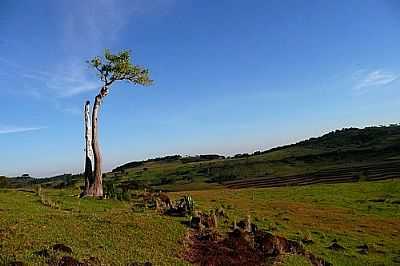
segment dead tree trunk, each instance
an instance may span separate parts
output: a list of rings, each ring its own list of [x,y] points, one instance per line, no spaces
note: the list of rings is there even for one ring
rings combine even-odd
[[[102,175],[102,160],[100,148],[98,138],[98,115],[103,98],[108,95],[108,89],[105,85],[100,91],[100,92],[95,98],[94,104],[92,112],[92,119],[90,122],[90,110],[89,112],[90,103],[86,101],[85,110],[85,127],[86,149],[85,177],[85,190],[82,194],[82,196],[92,196],[101,197],[103,196]]]
[[[93,176],[94,162],[92,144],[92,128],[90,116],[90,103],[91,102],[87,101],[84,108],[85,133],[85,170],[84,174],[85,178],[85,189],[81,195],[82,196],[91,194],[90,189],[92,183],[93,185],[94,178]]]
[[[102,160],[100,148],[98,138],[98,115],[103,98],[108,94],[108,87],[103,87],[100,92],[95,98],[92,114],[92,143],[94,158],[94,182],[92,192],[92,196],[103,196],[102,175]]]

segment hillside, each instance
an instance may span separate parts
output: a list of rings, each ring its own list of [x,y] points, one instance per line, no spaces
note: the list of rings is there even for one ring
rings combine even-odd
[[[290,145],[252,154],[240,154],[230,158],[214,155],[187,157],[176,155],[125,164],[106,174],[103,182],[107,198],[79,198],[80,188],[83,184],[83,176],[67,174],[43,179],[31,178],[27,176],[16,178],[0,178],[0,184],[14,189],[0,189],[0,265],[62,265],[68,259],[88,265],[188,265],[196,261],[207,260],[211,257],[225,261],[225,253],[215,252],[210,255],[209,249],[233,253],[241,247],[217,246],[199,235],[192,235],[194,229],[189,229],[190,217],[174,217],[146,205],[145,195],[153,194],[142,190],[147,189],[177,191],[167,194],[174,203],[188,194],[194,199],[196,211],[207,213],[222,210],[224,214],[218,223],[218,236],[232,235],[231,228],[237,221],[242,222],[250,215],[255,227],[301,245],[307,252],[335,265],[397,265],[400,261],[398,245],[399,234],[400,170],[399,146],[400,140],[400,125],[360,129],[345,129]],[[266,265],[312,265],[305,255],[289,253],[284,256],[267,256]],[[218,244],[225,243],[230,238],[223,238]],[[315,183],[346,183],[332,185]],[[357,182],[373,180],[378,182]]]
[[[256,178],[271,179],[286,179],[293,176],[314,176],[323,182],[324,178],[339,176],[340,171],[352,180],[369,179],[368,175],[381,178],[396,176],[400,171],[399,165],[400,159],[400,125],[395,125],[383,127],[370,127],[362,129],[352,128],[334,131],[317,138],[313,138],[291,145],[276,148],[262,152],[258,151],[251,154],[238,154],[231,158],[214,158],[208,161],[200,160],[196,162],[186,162],[184,158],[177,156],[172,160],[168,156],[166,161],[159,158],[157,162],[144,162],[141,166],[129,167],[129,164],[121,166],[107,176],[120,180],[124,184],[145,184],[162,189],[173,190],[201,189],[224,184],[228,181],[247,180]],[[204,155],[197,158],[204,158]]]
[[[145,187],[172,191],[189,190],[197,190],[220,187],[224,185],[233,188],[252,186],[274,186],[319,183],[344,182],[363,180],[385,179],[400,176],[400,125],[392,125],[388,126],[370,127],[362,129],[352,128],[337,130],[316,138],[311,138],[298,143],[275,148],[265,151],[257,151],[252,154],[240,154],[227,158],[215,154],[184,157],[177,155],[132,162],[116,167],[112,172],[105,174],[105,182],[113,182],[123,189],[136,189]],[[8,179],[8,184],[15,187],[24,184],[39,183],[55,187],[62,187],[72,185],[81,185],[84,179],[79,175],[64,175],[56,177],[43,179],[21,178]]]

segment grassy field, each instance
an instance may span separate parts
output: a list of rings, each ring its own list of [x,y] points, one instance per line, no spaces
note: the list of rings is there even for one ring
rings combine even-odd
[[[223,207],[229,215],[229,222],[219,224],[221,231],[226,230],[234,219],[239,220],[245,218],[249,213],[257,226],[298,241],[304,238],[311,239],[314,243],[306,245],[306,249],[326,259],[334,265],[400,265],[400,179],[375,182],[360,182],[348,184],[318,185],[299,187],[266,188],[233,190],[221,189],[171,193],[175,199],[182,194],[191,194],[196,202],[197,208],[206,211],[216,207]],[[40,192],[52,204],[44,205],[40,196],[33,192],[10,190],[0,190],[0,262],[16,260],[24,262],[28,265],[45,265],[49,259],[38,255],[38,251],[46,249],[57,243],[62,243],[72,248],[72,256],[81,260],[94,256],[106,265],[126,265],[133,262],[151,262],[155,265],[186,265],[179,257],[183,247],[181,243],[187,229],[181,222],[188,218],[173,218],[166,216],[161,216],[152,210],[136,209],[132,201],[77,199],[78,189],[50,189]],[[304,258],[297,256],[286,256],[283,261],[283,265],[309,265]],[[333,251],[327,248],[335,238],[345,251]],[[364,244],[368,245],[368,254],[360,254],[357,247]],[[51,251],[50,258],[64,255]]]
[[[125,265],[129,263],[150,261],[157,265],[186,265],[176,257],[180,248],[179,239],[184,235],[185,229],[178,219],[158,215],[152,211],[134,212],[130,203],[111,200],[80,199],[72,196],[72,191],[62,190],[54,190],[41,192],[47,194],[48,199],[55,203],[55,207],[48,207],[42,204],[39,197],[35,193],[7,190],[0,190],[0,252],[2,261],[15,259],[24,262],[28,265],[46,265],[48,259],[34,254],[42,249],[49,249],[53,244],[62,243],[72,248],[74,257],[80,260],[94,256],[106,265]],[[66,254],[51,254],[52,256],[59,257]]]
[[[199,207],[204,209],[221,206],[227,208],[231,218],[242,219],[249,213],[257,225],[292,239],[311,238],[315,243],[306,246],[309,250],[325,258],[335,265],[396,265],[400,263],[400,180],[393,181],[371,182],[361,182],[348,184],[318,185],[299,187],[260,189],[197,191],[191,193],[198,202]],[[336,252],[326,249],[335,239],[347,249],[343,252]],[[368,255],[362,255],[357,252],[357,246],[365,244],[371,247]]]
[[[199,190],[217,188],[229,181],[235,181],[244,182],[249,179],[262,178],[266,179],[280,178],[284,179],[289,176],[302,175],[306,177],[313,176],[319,178],[323,181],[324,177],[335,177],[337,170],[347,168],[351,178],[360,179],[376,178],[378,175],[392,177],[400,175],[400,125],[391,125],[384,127],[370,127],[362,129],[353,128],[334,131],[317,138],[312,138],[295,144],[279,147],[265,151],[257,151],[251,154],[240,154],[227,158],[209,155],[186,157],[175,155],[135,162],[131,162],[116,168],[111,172],[105,174],[105,181],[115,183],[121,188],[135,189],[143,187],[173,191]],[[80,175],[64,175],[56,177],[40,179],[28,178],[7,178],[9,187],[24,187],[39,183],[44,186],[55,187],[66,187],[82,185],[84,178]],[[324,176],[318,175],[320,171],[325,172]]]

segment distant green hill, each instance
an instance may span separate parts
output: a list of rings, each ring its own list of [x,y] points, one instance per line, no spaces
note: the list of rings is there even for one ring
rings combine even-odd
[[[286,185],[305,184],[318,182],[345,182],[378,178],[382,179],[400,176],[400,125],[389,125],[391,126],[368,127],[363,129],[349,128],[335,131],[316,138],[311,138],[298,143],[279,147],[264,151],[257,151],[252,154],[240,154],[226,158],[215,154],[186,157],[175,155],[141,161],[132,162],[119,166],[109,173],[105,174],[105,182],[112,182],[125,189],[150,188],[175,191],[180,190],[195,190],[213,188],[223,185],[233,187]],[[8,182],[14,185],[30,183],[41,183],[52,186],[61,187],[71,185],[82,185],[83,179],[80,175],[72,176],[64,175],[43,180],[31,179],[25,180],[13,179]]]
[[[215,155],[210,156],[202,155],[195,157],[185,158],[178,156],[170,156],[142,162],[132,162],[119,167],[106,176],[110,179],[117,180],[124,185],[133,187],[148,186],[161,189],[174,190],[203,189],[221,185],[229,181],[259,178],[283,178],[298,175],[315,175],[319,172],[328,170],[327,175],[335,169],[348,168],[345,172],[351,173],[351,177],[358,178],[365,178],[365,165],[374,165],[382,171],[390,166],[400,165],[400,129],[400,125],[389,125],[391,126],[369,127],[363,129],[351,128],[334,131],[317,138],[313,138],[294,144],[275,148],[265,151],[257,151],[252,154],[238,154],[230,158],[219,157]],[[391,175],[396,173],[393,169],[386,172]]]

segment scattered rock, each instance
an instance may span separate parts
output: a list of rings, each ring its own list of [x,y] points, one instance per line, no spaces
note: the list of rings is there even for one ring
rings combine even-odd
[[[314,243],[312,239],[302,239],[301,242],[307,245],[309,244],[313,244]]]
[[[60,244],[56,244],[51,248],[55,251],[60,252],[70,253],[68,254],[72,253],[72,249],[69,247],[63,244],[59,243]]]
[[[381,203],[386,201],[386,199],[384,198],[379,198],[375,199],[371,199],[368,201],[372,202]]]
[[[358,252],[358,253],[366,255],[367,253],[368,255],[369,248],[367,244],[362,244],[364,245],[357,246]]]
[[[230,265],[234,266],[245,265],[253,266],[258,265],[262,265],[262,257],[260,253],[255,250],[248,241],[246,236],[248,234],[237,229],[232,232],[225,238],[215,230],[210,229],[206,229],[198,231],[190,230],[186,240],[189,248],[183,255],[183,258],[193,264],[208,266],[215,265]]]
[[[226,214],[224,209],[222,208],[218,208],[215,210],[215,214],[216,214],[218,218],[226,218],[227,220],[228,216],[227,214]]]
[[[249,215],[247,220],[242,220],[237,223],[237,227],[238,227],[243,230],[255,234],[255,233],[257,230],[257,226],[253,223],[251,223],[250,217]]]
[[[345,248],[337,243],[338,242],[334,240],[330,246],[328,248],[334,251],[341,251],[345,250]]]
[[[300,243],[295,241],[289,240],[281,236],[275,236],[268,232],[258,231],[255,237],[255,242],[257,247],[266,255],[271,255],[275,256],[279,255],[283,253],[289,253],[304,254],[305,252],[304,247]]]
[[[210,228],[216,228],[218,225],[218,221],[217,217],[214,212],[212,212],[209,214],[208,214],[201,212],[195,212],[195,213],[190,222],[190,226],[195,229]]]
[[[60,266],[80,266],[82,265],[79,261],[74,258],[70,256],[65,256],[63,257],[62,257],[60,261],[59,261],[57,265]]]
[[[194,209],[194,202],[191,196],[184,196],[176,201],[173,205],[169,200],[169,203],[165,204],[163,204],[163,202],[162,197],[161,199],[162,194],[160,194],[158,203],[157,203],[159,207],[158,208],[161,212],[171,216],[185,217],[187,215],[193,213]]]
[[[200,227],[201,220],[200,217],[192,217],[192,218],[190,222],[190,227],[192,228],[199,229]]]
[[[266,260],[270,263],[278,262],[281,255],[288,253],[303,255],[315,266],[327,266],[331,264],[316,256],[305,251],[304,246],[299,242],[287,239],[282,236],[275,236],[267,231],[254,229],[254,233],[246,230],[249,226],[244,226],[239,222],[239,226],[234,226],[233,230],[225,235],[223,235],[213,228],[206,228],[199,230],[190,230],[183,244],[188,247],[181,257],[193,264],[205,266],[224,265],[264,265]]]

